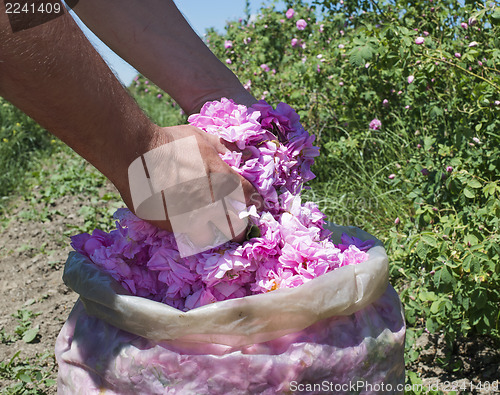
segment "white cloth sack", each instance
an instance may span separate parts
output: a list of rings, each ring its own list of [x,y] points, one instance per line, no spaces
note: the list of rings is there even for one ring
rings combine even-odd
[[[66,264],[63,280],[81,296],[56,341],[56,357],[59,364],[58,391],[62,394],[227,394],[326,393],[351,393],[356,382],[356,393],[378,393],[382,384],[387,393],[402,393],[404,381],[404,317],[398,296],[388,284],[388,258],[379,240],[368,252],[369,260],[356,265],[342,267],[292,289],[280,289],[267,293],[219,302],[183,312],[164,304],[127,294],[121,285],[94,265],[83,255],[71,253]],[[330,225],[333,241],[338,243],[343,232],[363,240],[375,238],[358,228]]]

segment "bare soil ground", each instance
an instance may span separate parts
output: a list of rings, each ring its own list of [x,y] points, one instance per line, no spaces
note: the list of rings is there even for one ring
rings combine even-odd
[[[55,200],[50,206],[51,214],[46,222],[27,220],[25,214],[27,205],[36,210],[46,210],[46,203],[34,203],[23,200],[16,201],[9,215],[9,224],[0,233],[0,361],[8,361],[19,351],[20,353],[15,363],[39,368],[47,377],[55,379],[57,375],[57,366],[53,357],[53,349],[55,340],[78,296],[62,283],[63,266],[68,254],[71,250],[69,238],[63,234],[72,226],[80,226],[85,219],[77,213],[82,205],[107,205],[103,199],[92,203],[90,197],[82,196],[65,196]],[[500,378],[500,353],[488,339],[469,339],[460,343],[456,358],[459,367],[456,372],[447,372],[437,366],[437,358],[443,357],[444,345],[440,337],[424,334],[417,342],[422,351],[419,359],[410,369],[421,376],[425,384],[446,393],[454,389],[459,393],[495,393],[494,388],[477,388],[479,383],[497,383]],[[34,341],[27,343],[14,333],[20,321],[12,315],[20,310],[29,310],[39,315],[31,317],[31,327],[39,327],[39,332]],[[26,384],[26,388],[36,388],[36,392],[28,393],[56,394],[56,385],[45,386],[37,384]],[[12,378],[2,379],[0,375],[0,388],[4,389],[15,384],[16,380]],[[47,352],[50,356],[40,363],[40,356]],[[102,191],[111,191],[112,187],[107,184]],[[36,189],[33,193],[36,199]]]

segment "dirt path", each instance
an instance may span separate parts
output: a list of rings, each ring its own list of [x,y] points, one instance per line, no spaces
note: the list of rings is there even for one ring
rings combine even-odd
[[[84,218],[77,214],[81,207],[93,204],[90,197],[65,196],[56,200],[50,207],[49,221],[45,222],[29,220],[30,215],[37,211],[46,209],[46,204],[18,201],[10,213],[8,226],[0,232],[0,361],[8,361],[18,352],[20,352],[14,362],[16,366],[25,366],[28,372],[33,368],[40,369],[41,373],[52,379],[56,380],[57,368],[53,356],[54,342],[78,296],[63,284],[62,278],[63,268],[68,254],[71,250],[69,237],[63,235],[71,227],[83,226]],[[21,310],[35,313],[24,322],[31,322],[29,328],[39,328],[38,334],[32,342],[26,343],[16,332],[16,327],[22,326],[20,320],[12,316]],[[38,387],[48,394],[56,394],[55,385]],[[5,389],[17,380],[0,380],[0,388]],[[40,362],[40,355],[49,354],[48,358]],[[97,204],[106,204],[103,201]],[[111,190],[111,186],[106,187]]]

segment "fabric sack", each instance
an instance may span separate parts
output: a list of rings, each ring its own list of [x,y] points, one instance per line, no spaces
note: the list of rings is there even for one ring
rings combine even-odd
[[[80,297],[57,339],[55,353],[59,365],[58,394],[215,394],[318,394],[322,393],[399,394],[404,390],[404,354],[405,321],[399,297],[388,283],[388,258],[379,240],[368,252],[369,260],[355,265],[345,266],[314,279],[298,287],[218,302],[184,312],[164,304],[128,294],[121,285],[90,262],[88,257],[72,252],[66,263],[63,279]],[[329,224],[333,241],[338,243],[343,232],[364,240],[376,238],[359,229]]]

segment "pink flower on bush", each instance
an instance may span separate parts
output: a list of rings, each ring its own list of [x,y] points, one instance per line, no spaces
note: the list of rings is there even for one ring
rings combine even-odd
[[[370,122],[369,127],[372,130],[379,130],[381,127],[382,126],[381,121],[376,118],[375,118]]]
[[[228,40],[225,40],[224,45],[225,48],[228,49],[233,47],[232,41]]]
[[[394,179],[396,175],[395,174],[391,174],[387,177],[390,179]]]
[[[339,44],[338,47],[340,49],[342,49],[346,46],[343,44]]]
[[[389,105],[389,101],[386,99],[384,99],[382,103],[384,107],[388,107]]]
[[[461,54],[457,52],[453,55],[457,58],[461,58]]]
[[[446,172],[451,173],[453,171],[453,167],[451,166],[447,166],[446,168]]]
[[[470,47],[474,47],[478,45],[479,44],[475,41],[471,41],[473,42],[470,42],[468,46]]]
[[[298,39],[296,38],[292,38],[291,42],[291,46],[294,47],[296,47],[298,43]]]
[[[463,29],[467,29],[468,28],[468,24],[464,22],[463,21],[460,25]]]
[[[415,44],[420,45],[422,45],[423,44],[425,40],[424,37],[417,37],[415,40]]]
[[[269,72],[270,70],[269,66],[266,64],[261,64],[261,66],[260,66],[265,72]]]
[[[429,36],[430,33],[426,31],[423,31],[423,35],[426,37]]]
[[[408,76],[407,80],[408,84],[414,83],[413,82],[415,78],[413,75],[409,75],[411,76]]]
[[[291,8],[289,8],[286,12],[286,18],[291,19],[295,15],[295,11]]]
[[[296,26],[298,30],[304,30],[307,25],[307,23],[304,19],[300,19],[296,22]]]
[[[231,59],[227,58],[229,59],[226,59],[225,63],[226,61],[226,64],[232,64],[232,63]]]

